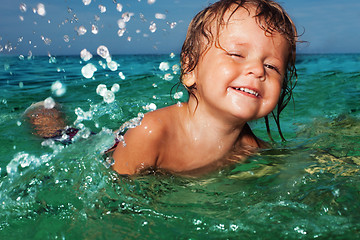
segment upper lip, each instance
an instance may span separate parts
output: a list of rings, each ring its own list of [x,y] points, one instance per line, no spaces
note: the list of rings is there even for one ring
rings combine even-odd
[[[232,86],[230,87],[236,90],[242,91],[252,94],[257,97],[261,97],[260,91],[257,89],[252,87],[244,86]]]

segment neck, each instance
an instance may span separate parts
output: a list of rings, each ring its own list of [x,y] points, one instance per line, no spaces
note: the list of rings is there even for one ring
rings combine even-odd
[[[186,111],[185,116],[184,127],[186,132],[191,133],[193,138],[205,139],[208,143],[216,141],[220,142],[226,145],[231,145],[235,144],[239,137],[246,122],[238,119],[229,117],[227,118],[220,114],[213,113],[207,109],[206,109],[191,96],[187,104],[184,104]]]

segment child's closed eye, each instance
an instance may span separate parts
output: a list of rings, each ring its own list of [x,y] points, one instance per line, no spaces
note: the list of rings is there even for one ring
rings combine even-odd
[[[232,57],[243,58],[243,56],[241,54],[237,53],[230,53],[228,54]]]

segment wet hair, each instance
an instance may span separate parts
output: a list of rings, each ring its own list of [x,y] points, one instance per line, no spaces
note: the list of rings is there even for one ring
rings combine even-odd
[[[250,8],[254,8],[256,21],[260,28],[264,30],[265,34],[279,33],[288,41],[289,47],[289,53],[286,71],[283,81],[282,88],[276,110],[271,112],[277,126],[281,139],[285,140],[281,131],[279,118],[282,111],[293,97],[292,92],[296,84],[297,77],[295,64],[296,58],[296,44],[298,41],[297,31],[295,25],[289,16],[279,4],[271,0],[220,0],[201,11],[195,16],[189,25],[186,38],[182,47],[180,58],[181,64],[181,71],[180,80],[182,84],[185,75],[192,72],[198,64],[200,59],[215,42],[215,47],[221,47],[219,41],[219,36],[221,28],[227,24],[233,14],[240,8],[244,8],[250,13]],[[189,94],[195,97],[194,91],[196,88],[196,84],[189,86],[184,85]],[[268,116],[265,116],[265,122],[269,138],[273,140],[271,136]],[[225,21],[224,17],[227,11],[230,11],[230,17]],[[215,28],[215,34],[211,31]]]
[[[22,117],[31,129],[33,134],[40,137],[45,138],[50,138],[55,137],[61,134],[62,130],[64,130],[66,126],[66,121],[65,116],[60,105],[57,103],[51,108],[46,108],[44,102],[37,102],[28,107],[25,111]]]

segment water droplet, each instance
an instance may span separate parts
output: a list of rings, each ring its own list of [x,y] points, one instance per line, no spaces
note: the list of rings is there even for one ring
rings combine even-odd
[[[119,19],[117,22],[118,26],[120,29],[124,29],[126,27],[126,23],[125,23],[124,19]]]
[[[108,91],[106,85],[104,84],[99,84],[97,87],[96,92],[98,95],[103,96],[105,95],[106,91]]]
[[[25,3],[21,3],[19,6],[20,11],[22,12],[26,12],[27,10],[27,5]]]
[[[115,98],[115,96],[113,92],[108,90],[105,92],[105,96],[104,94],[103,98],[106,103],[110,103],[114,102]]]
[[[75,30],[79,36],[84,35],[87,31],[87,29],[83,26],[81,26],[78,28],[75,27]]]
[[[175,56],[176,55],[172,52],[170,55],[170,58],[174,58]]]
[[[46,37],[42,36],[41,37],[41,38],[44,42],[46,45],[50,45],[52,41],[50,41],[52,40]]]
[[[7,63],[4,64],[4,69],[5,71],[9,71],[10,67],[11,66]]]
[[[118,32],[118,36],[121,37],[123,36],[126,30],[124,27],[123,29],[119,29]]]
[[[177,73],[180,69],[179,65],[176,64],[172,66],[173,73],[176,74],[177,74]]]
[[[143,106],[143,109],[147,111],[153,111],[157,109],[157,106],[153,103],[149,103],[151,104],[147,104],[146,106]]]
[[[19,16],[20,21],[24,21],[24,17],[23,16]]]
[[[87,49],[83,49],[80,53],[80,56],[82,60],[86,61],[90,60],[93,56],[92,55]]]
[[[148,4],[153,4],[157,1],[155,0],[148,0],[148,2],[147,0]]]
[[[103,45],[102,45],[98,47],[97,50],[97,54],[103,58],[105,59],[110,56],[109,52],[107,47]]]
[[[82,1],[84,5],[89,5],[91,2],[91,0],[84,0]]]
[[[107,64],[108,68],[112,71],[116,71],[118,68],[118,64],[114,61],[109,61]]]
[[[96,25],[92,25],[92,33],[94,34],[98,34],[98,27]]]
[[[59,97],[63,96],[66,92],[66,86],[59,81],[56,81],[52,84],[51,89],[52,93],[54,94],[58,97]]]
[[[146,22],[147,21],[145,17],[141,12],[139,15],[142,22]]]
[[[23,55],[19,55],[19,60],[24,60],[24,56]]]
[[[118,3],[117,2],[116,8],[118,12],[122,12],[123,7],[122,4]]]
[[[120,89],[120,85],[116,83],[112,85],[114,86],[111,87],[111,91],[115,93],[119,91]]]
[[[51,56],[49,58],[49,63],[53,63],[52,64],[57,62],[56,58]]]
[[[166,15],[165,14],[157,13],[155,15],[156,20],[157,19],[163,19],[161,20],[166,19]]]
[[[122,14],[122,18],[125,23],[130,21],[131,17],[134,16],[134,13],[126,12]]]
[[[173,80],[174,77],[169,73],[168,73],[164,75],[164,79],[167,81],[169,81]]]
[[[176,92],[174,95],[174,99],[179,99],[183,97],[183,92]]]
[[[119,77],[123,80],[125,80],[126,77],[125,76],[122,72],[119,72]]]
[[[81,137],[85,139],[89,138],[90,134],[91,136],[91,131],[87,128],[85,129],[81,132]]]
[[[23,82],[19,82],[19,87],[21,88],[25,87],[24,86]]]
[[[55,102],[53,98],[49,97],[45,99],[44,102],[44,107],[47,109],[51,109],[55,107]]]
[[[107,9],[106,8],[106,7],[102,5],[98,5],[98,7],[101,13],[105,13]]]
[[[170,27],[171,29],[176,28],[174,27],[178,24],[176,22],[172,22],[170,23]]]
[[[36,13],[37,11],[37,14],[41,16],[45,16],[46,14],[46,12],[44,4],[40,3],[37,5]]]
[[[93,77],[95,71],[97,71],[97,68],[91,63],[89,63],[85,65],[81,70],[82,75],[86,78],[89,79]]]
[[[127,37],[127,41],[129,41],[129,42],[133,39],[130,37],[131,36]]]
[[[70,40],[68,35],[64,35],[64,37],[63,37],[65,42],[69,42],[69,40]]]
[[[156,30],[156,23],[152,22],[149,27],[149,29],[153,34]]]
[[[161,71],[165,71],[169,70],[170,66],[169,68],[169,63],[167,62],[161,62],[159,66],[159,68]]]

